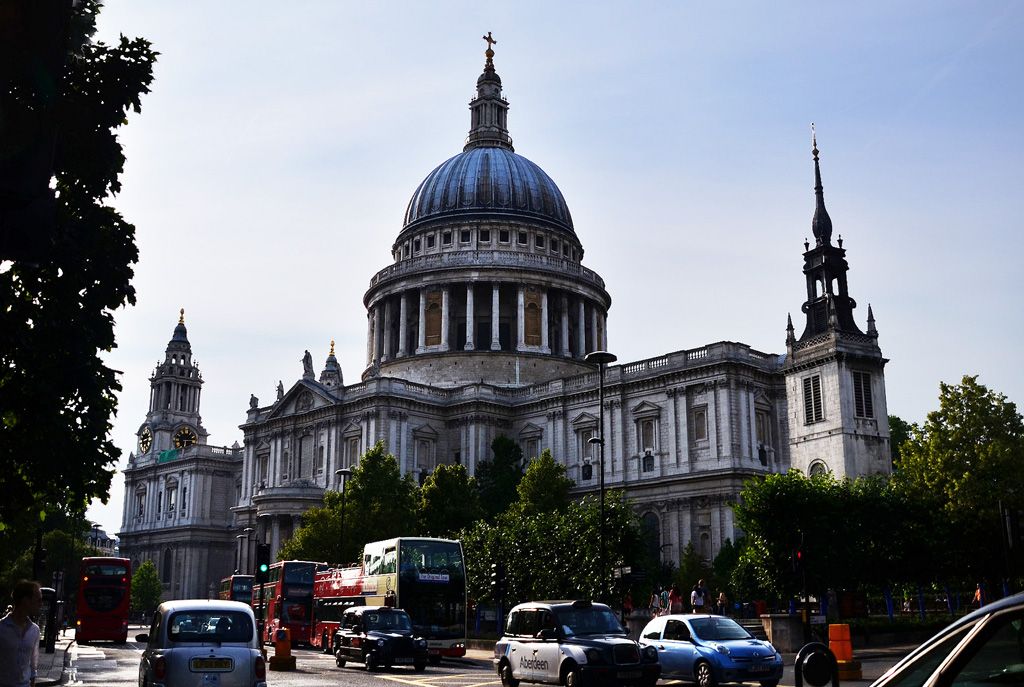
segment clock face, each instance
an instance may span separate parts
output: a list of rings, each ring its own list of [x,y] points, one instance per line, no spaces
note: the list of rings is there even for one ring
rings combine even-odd
[[[147,427],[145,427],[140,435],[139,442],[139,448],[142,453],[146,453],[151,449],[153,438],[151,430]]]
[[[197,442],[197,436],[193,430],[186,426],[177,431],[174,436],[174,444],[175,448],[180,449],[186,448],[193,445]]]

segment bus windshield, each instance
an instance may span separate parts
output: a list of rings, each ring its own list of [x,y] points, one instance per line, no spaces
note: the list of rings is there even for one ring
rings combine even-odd
[[[114,562],[97,562],[82,564],[82,577],[95,578],[105,577],[118,578],[128,575],[128,569],[125,565]]]
[[[284,566],[284,584],[291,586],[300,587],[304,585],[308,586],[311,593],[316,571],[316,564],[303,562],[297,563],[286,562]]]
[[[465,636],[465,573],[460,544],[456,542],[406,540],[402,539],[400,547],[399,558],[399,602],[412,618],[415,634],[435,639],[458,638]]]
[[[249,577],[247,578],[235,578],[232,583],[232,592],[236,597],[247,598],[252,597],[253,583],[253,579]]]

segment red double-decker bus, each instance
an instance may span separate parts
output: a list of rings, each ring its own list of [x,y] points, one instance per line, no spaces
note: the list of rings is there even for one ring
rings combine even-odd
[[[112,640],[119,643],[127,642],[129,612],[131,592],[131,563],[129,559],[109,557],[84,557],[81,562],[77,601],[76,642],[85,643],[95,640]]]
[[[281,628],[287,628],[290,632],[292,644],[308,644],[310,640],[314,580],[317,571],[327,569],[327,564],[322,562],[300,561],[279,561],[270,565],[268,572],[268,582],[255,589],[254,603],[262,605],[264,619],[264,641],[273,641],[274,632]]]
[[[466,607],[466,577],[461,544],[458,540],[417,537],[403,537],[365,544],[360,567],[332,569],[319,574],[316,579],[314,606],[314,628],[309,642],[325,651],[331,650],[330,644],[339,619],[345,608],[355,605],[392,605],[407,611],[412,621],[414,632],[427,640],[431,661],[435,663],[442,657],[465,656],[467,630]]]
[[[218,595],[218,599],[237,601],[252,605],[254,598],[254,590],[253,592],[254,578],[252,575],[244,575],[234,574],[221,579]]]

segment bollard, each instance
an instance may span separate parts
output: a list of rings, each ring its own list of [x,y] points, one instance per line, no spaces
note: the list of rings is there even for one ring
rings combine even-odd
[[[291,648],[290,631],[286,628],[282,628],[274,631],[274,655],[270,657],[269,666],[271,670],[283,671],[296,669],[296,661],[295,657],[291,655]]]
[[[861,662],[853,659],[852,644],[850,633],[850,628],[848,624],[829,624],[829,646],[836,658],[838,677],[842,680],[862,680]]]

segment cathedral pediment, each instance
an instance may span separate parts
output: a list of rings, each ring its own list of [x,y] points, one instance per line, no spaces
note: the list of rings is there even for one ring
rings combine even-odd
[[[634,417],[640,417],[657,416],[662,412],[660,407],[648,401],[643,401],[631,409],[631,412]]]
[[[538,437],[543,434],[543,428],[531,422],[527,424],[520,430],[519,435],[522,438],[529,438]]]
[[[305,413],[326,406],[332,405],[337,401],[330,392],[317,382],[305,378],[295,383],[274,406],[267,418],[274,418]]]
[[[594,426],[598,424],[598,418],[593,414],[586,412],[580,412],[575,418],[571,420],[571,425],[575,428]]]

